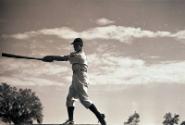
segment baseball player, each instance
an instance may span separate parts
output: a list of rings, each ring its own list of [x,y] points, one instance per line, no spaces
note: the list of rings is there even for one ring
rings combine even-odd
[[[68,125],[72,125],[74,124],[73,117],[74,107],[75,99],[79,99],[82,104],[83,105],[88,109],[89,109],[94,113],[101,124],[102,125],[106,125],[105,116],[105,115],[99,112],[96,107],[90,99],[89,99],[87,91],[88,87],[88,81],[87,70],[88,66],[86,56],[83,50],[83,40],[80,38],[75,38],[72,44],[74,48],[74,52],[73,52],[68,55],[64,56],[45,56],[43,59],[43,61],[47,62],[60,61],[69,61],[72,65],[73,74],[72,79],[72,83],[69,89],[68,95],[67,96],[66,103],[68,115],[68,120],[62,124]]]

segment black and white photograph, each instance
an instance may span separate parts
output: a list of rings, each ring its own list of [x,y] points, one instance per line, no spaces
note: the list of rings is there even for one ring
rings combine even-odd
[[[185,125],[185,0],[0,0],[0,108],[0,125],[30,125],[34,124],[67,125]]]

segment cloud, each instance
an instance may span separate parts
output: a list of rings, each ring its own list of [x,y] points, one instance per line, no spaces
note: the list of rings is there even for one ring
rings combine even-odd
[[[173,34],[173,37],[180,39],[185,39],[185,30],[181,31],[180,31],[175,34]]]
[[[49,75],[56,75],[60,73],[63,73],[71,69],[68,68],[68,67],[56,65],[57,64],[52,63],[52,66],[51,63],[47,63],[38,61],[30,61],[24,60],[8,59],[3,59],[0,61],[0,65],[1,69],[0,73],[3,73],[6,69],[6,71],[19,70],[22,72],[20,73],[27,74],[37,76],[46,74]],[[13,62],[15,63],[12,63]]]
[[[168,61],[156,64],[147,64],[145,60],[135,58],[127,57],[118,57],[107,54],[101,55],[92,54],[88,56],[89,67],[88,71],[90,80],[90,84],[98,85],[107,84],[143,84],[172,83],[185,84],[185,61]],[[35,61],[31,62],[21,60],[17,61],[13,59],[2,59],[0,62],[0,68],[1,66],[0,75],[1,73],[0,80],[2,82],[7,82],[11,84],[22,85],[40,85],[38,86],[57,85],[62,86],[66,83],[71,83],[71,74],[72,76],[71,68],[62,64],[62,66],[54,63],[53,64]]]
[[[112,25],[108,25],[110,26],[98,27],[96,27],[79,32],[75,31],[72,29],[68,27],[55,28],[51,29],[40,29],[42,30],[28,32],[15,34],[9,35],[3,35],[4,38],[11,37],[11,38],[20,39],[28,39],[32,37],[35,37],[39,35],[51,35],[56,36],[63,39],[73,39],[77,37],[82,37],[83,39],[90,40],[98,39],[111,40],[116,40],[120,42],[127,43],[131,42],[133,38],[154,38],[163,37],[174,38],[178,40],[180,40],[185,39],[185,30],[179,31],[175,33],[172,33],[168,31],[155,31],[145,30],[140,28],[132,27],[128,27]]]
[[[66,27],[63,27],[61,28],[47,29],[43,29],[38,31],[38,35],[52,35],[56,36],[60,38],[67,39],[71,39],[79,36],[79,33],[75,31],[70,28]]]
[[[21,39],[19,40],[23,39],[22,40],[31,38],[32,37],[37,36],[39,34],[38,31],[31,31],[29,32],[19,33],[11,35],[8,35],[4,34],[1,36],[5,38],[9,37],[17,39]]]
[[[101,18],[97,20],[96,23],[100,25],[106,25],[114,23],[115,22],[106,18]]]
[[[34,85],[41,86],[48,86],[53,85],[62,86],[64,85],[58,82],[45,79],[36,77],[28,76],[26,76],[23,74],[20,75],[6,76],[2,76],[0,77],[0,81],[5,83],[17,85],[30,86]]]
[[[148,64],[143,60],[139,59],[135,59],[128,57],[115,57],[108,55],[104,55],[106,56],[100,58],[99,59],[97,55],[91,55],[90,58],[91,62],[95,63],[95,70],[91,69],[93,73],[90,73],[90,76],[92,84],[140,84],[161,83],[175,83],[184,84],[185,82],[185,76],[184,78],[185,72],[185,61],[177,62],[165,62],[157,64]]]
[[[0,69],[1,67],[0,74],[1,74],[0,78],[0,82],[6,82],[11,84],[22,85],[37,85],[41,86],[54,85],[58,85],[62,86],[64,82],[69,82],[70,79],[68,79],[68,72],[71,72],[71,70],[69,67],[65,66],[61,66],[57,64],[53,63],[48,63],[37,61],[16,60],[14,59],[1,59],[0,64]]]

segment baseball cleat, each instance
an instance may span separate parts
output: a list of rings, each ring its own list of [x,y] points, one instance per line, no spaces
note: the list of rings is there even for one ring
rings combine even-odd
[[[100,114],[100,116],[98,118],[99,121],[97,121],[101,123],[101,125],[107,125],[105,119],[105,114]]]
[[[70,120],[68,120],[63,123],[60,125],[74,125],[74,121]]]

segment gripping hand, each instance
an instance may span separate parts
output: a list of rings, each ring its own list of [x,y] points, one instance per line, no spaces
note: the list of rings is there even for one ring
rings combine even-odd
[[[53,62],[54,60],[53,56],[45,56],[42,60],[42,61],[47,62]]]

